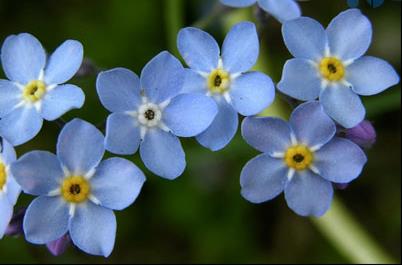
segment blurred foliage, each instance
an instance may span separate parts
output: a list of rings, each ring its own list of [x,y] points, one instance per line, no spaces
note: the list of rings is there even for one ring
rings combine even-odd
[[[170,182],[155,176],[145,169],[137,156],[130,158],[147,173],[148,180],[136,203],[126,211],[117,213],[118,229],[115,250],[109,259],[88,256],[72,248],[61,258],[53,258],[44,247],[30,245],[21,238],[6,238],[0,242],[0,263],[11,263],[189,263],[275,263],[342,263],[347,262],[319,232],[310,220],[296,216],[287,207],[283,197],[261,205],[248,204],[239,194],[239,175],[243,165],[257,153],[238,136],[224,151],[213,153],[201,147],[191,138],[182,141],[186,151],[188,164],[185,174],[176,181]],[[67,38],[79,39],[85,46],[85,54],[101,68],[127,67],[139,73],[146,62],[162,50],[173,48],[175,27],[192,25],[212,12],[217,1],[212,0],[36,0],[0,0],[0,39],[4,40],[8,35],[27,31],[38,37],[46,48],[51,51]],[[361,177],[346,190],[337,192],[341,199],[357,218],[361,225],[392,255],[400,261],[401,257],[401,210],[400,87],[395,87],[381,95],[365,99],[368,109],[368,118],[374,122],[378,132],[378,143],[369,153],[369,163]],[[401,13],[400,2],[387,0],[383,7],[373,9],[362,3],[362,9],[373,22],[375,35],[369,54],[389,60],[400,72],[401,62]],[[261,55],[261,60],[269,62],[269,73],[275,81],[279,81],[284,62],[291,57],[283,43],[279,23],[271,18],[264,18],[264,25],[260,25],[262,41],[266,48]],[[84,89],[87,97],[86,105],[83,109],[70,112],[64,118],[68,120],[77,116],[97,124],[105,120],[107,113],[99,103],[95,89],[95,76],[71,81]],[[341,11],[347,8],[345,0],[310,0],[301,3],[305,15],[313,17],[326,24]],[[36,149],[55,151],[55,144],[59,129],[56,124],[46,123],[39,137],[17,150],[19,154]],[[211,19],[208,30],[221,41],[225,34],[223,25],[226,9]],[[31,198],[24,195],[19,206],[27,205]],[[182,6],[182,11],[172,9],[171,2]],[[172,16],[172,12],[183,14],[183,18]]]

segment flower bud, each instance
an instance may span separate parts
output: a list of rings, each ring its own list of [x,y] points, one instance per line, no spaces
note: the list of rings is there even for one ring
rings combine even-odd
[[[22,208],[17,211],[14,214],[7,228],[6,227],[5,235],[8,236],[19,236],[24,234],[23,229],[23,220],[25,215],[26,209],[27,208]]]
[[[71,244],[71,240],[69,234],[65,234],[65,235],[61,237],[61,238],[51,242],[46,245],[50,253],[55,256],[59,256],[63,254]]]
[[[345,138],[346,138],[352,141],[361,147],[366,149],[370,148],[375,144],[377,135],[374,127],[371,122],[365,120],[355,127],[350,129],[346,129],[344,132]]]

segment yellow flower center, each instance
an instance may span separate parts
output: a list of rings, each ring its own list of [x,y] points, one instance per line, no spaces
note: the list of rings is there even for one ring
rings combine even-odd
[[[45,95],[46,91],[46,87],[45,83],[39,80],[36,80],[29,82],[25,87],[23,91],[23,95],[26,100],[30,102],[34,103],[41,99]]]
[[[229,88],[230,84],[230,74],[222,69],[217,69],[213,71],[212,71],[208,78],[208,88],[211,93],[216,94],[222,94],[226,92]]]
[[[334,57],[327,57],[323,59],[322,59],[319,66],[320,72],[323,77],[329,81],[333,82],[337,82],[343,79],[345,75],[345,67],[342,61]]]
[[[291,147],[286,151],[284,160],[287,166],[293,169],[300,171],[304,170],[308,168],[312,165],[314,158],[313,153],[307,146],[303,145],[297,145]]]
[[[61,194],[64,199],[68,202],[73,203],[81,203],[87,200],[89,196],[91,191],[89,182],[83,177],[81,176],[71,176],[73,177],[66,178],[63,182],[61,186]]]
[[[2,191],[7,181],[7,176],[6,167],[1,161],[0,164],[0,191]]]

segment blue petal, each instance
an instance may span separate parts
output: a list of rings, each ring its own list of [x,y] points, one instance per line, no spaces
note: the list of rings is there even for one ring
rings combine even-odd
[[[220,50],[219,46],[213,37],[208,33],[196,28],[184,28],[179,32],[178,37],[178,49],[183,58],[186,62],[189,67],[195,70],[208,73],[217,68],[220,56]]]
[[[296,108],[292,114],[290,118],[290,124],[296,137],[298,141],[311,147],[320,147],[325,144],[329,142],[335,135],[337,129],[335,124],[329,116],[325,112],[321,104],[315,101],[316,102],[311,102],[305,103]]]
[[[186,166],[185,155],[184,151],[178,138],[170,133],[165,132],[159,129],[152,129],[146,134],[145,138],[140,147],[140,155],[146,167],[155,174],[163,178],[171,180],[175,179],[183,173]]]
[[[84,103],[85,99],[85,95],[82,90],[82,89],[74,85],[67,84],[58,86],[46,94],[42,102],[41,114],[43,118],[49,121],[53,121],[59,118],[69,111],[73,109],[78,109],[82,107]]]
[[[7,80],[0,80],[0,118],[5,116],[11,112],[12,112],[15,107],[21,100],[21,91],[16,85],[16,84]]]
[[[256,28],[254,24],[250,22],[241,22],[233,27],[225,38],[222,49],[222,56],[223,66],[225,70],[231,73],[240,73],[245,72],[249,70],[256,64],[259,54],[259,40]]]
[[[93,125],[85,121],[79,119],[75,119],[65,125],[59,136],[57,146],[57,155],[64,166],[73,174],[82,175],[87,173],[96,167],[102,159],[104,154],[104,137],[100,131]]]
[[[328,43],[327,35],[322,25],[317,21],[307,17],[302,17],[297,19],[286,22],[283,24],[282,31],[284,38],[285,43],[290,52],[293,56],[297,58],[313,60],[315,61],[321,59],[325,55],[325,51]]]
[[[281,22],[285,22],[286,21],[295,19],[301,16],[301,10],[299,6],[295,0],[259,0],[259,5],[266,11],[275,17]]]
[[[95,174],[91,180],[91,187],[92,193],[100,202],[103,207],[115,210],[123,210],[132,204],[137,198],[146,179],[144,175],[140,169],[130,161],[120,158],[112,158],[102,162],[97,169]]]
[[[16,181],[14,177],[10,174],[7,185],[7,196],[9,201],[11,205],[16,205],[18,199],[21,192],[21,188],[17,182]]]
[[[248,162],[241,172],[241,177],[240,181],[242,190],[241,191],[242,196],[247,200],[253,203],[261,203],[273,199],[283,192],[287,181],[287,176],[288,170],[281,159],[275,159],[266,154],[262,154]]]
[[[200,93],[204,94],[208,91],[207,82],[206,78],[202,76],[198,73],[195,71],[191,69],[185,69],[185,79],[183,87],[182,93]]]
[[[11,172],[15,179],[21,186],[25,193],[33,195],[46,195],[60,187],[60,182],[64,176],[64,174],[58,159],[54,154],[43,151],[34,151],[24,155],[17,161],[11,165]]]
[[[105,108],[112,112],[116,112],[131,111],[136,110],[141,103],[141,98],[140,94],[141,92],[140,81],[137,75],[131,71],[127,69],[123,68],[118,68],[103,72],[98,75],[96,84],[98,93],[100,100]]]
[[[362,172],[364,166],[367,162],[367,158],[364,152],[354,143],[348,140],[340,138],[336,138],[316,152],[314,164],[319,171],[321,176],[327,180],[336,183],[349,183],[359,177]]]
[[[193,137],[205,131],[211,124],[218,113],[218,109],[217,105],[213,99],[201,94],[191,93],[193,94],[182,94],[172,99],[171,103],[166,108],[163,113],[163,120],[168,127],[176,136],[183,137]]]
[[[223,149],[232,140],[235,135],[237,131],[239,122],[237,113],[232,106],[228,104],[225,100],[221,99],[221,100],[217,102],[218,106],[218,113],[210,127],[204,132],[197,136],[197,141],[203,146],[213,151],[217,151]]]
[[[235,7],[240,7],[238,8],[247,7],[253,5],[258,0],[220,0],[221,3],[228,6]]]
[[[256,115],[272,104],[275,96],[275,87],[271,79],[267,75],[257,72],[251,72],[242,75],[233,81],[230,92],[231,102],[235,110],[237,110],[241,115],[246,116]]]
[[[9,36],[5,41],[2,47],[1,54],[1,58],[4,71],[6,75],[10,80],[18,82],[23,85],[29,83],[30,81],[39,79],[41,71],[44,69],[46,62],[46,54],[40,42],[33,36],[23,32],[22,34]]]
[[[47,197],[43,196],[35,199],[30,205],[27,210],[24,218],[23,225],[26,240],[31,243],[36,244],[45,244],[60,238],[68,231],[69,213],[69,206],[59,197]]]
[[[372,27],[371,23],[367,17],[363,15],[359,9],[350,9],[343,12],[333,19],[327,29],[330,50],[332,55],[346,60],[359,58],[367,52],[372,40]]]
[[[242,124],[242,135],[246,142],[253,147],[258,150],[262,152],[271,154],[284,152],[291,144],[291,130],[288,124],[284,121],[280,119],[274,118],[252,117],[247,117]]]
[[[73,40],[67,40],[60,46],[56,50],[50,57],[47,65],[45,71],[45,79],[44,79],[47,84],[62,84],[66,82],[72,78],[76,73],[79,69],[82,63],[83,59],[83,47],[81,43],[77,41]]]
[[[180,93],[183,87],[185,75],[184,69],[180,61],[168,52],[164,51],[152,59],[144,68],[141,74],[141,85],[145,92],[145,95],[154,103],[160,103],[172,98]]]
[[[12,145],[17,146],[25,143],[29,141],[35,137],[39,132],[42,128],[43,120],[37,111],[34,107],[19,107],[7,115],[3,117],[0,121],[0,134],[9,141]]]
[[[317,68],[309,61],[304,59],[292,59],[287,61],[284,67],[283,71],[282,80],[279,82],[278,87],[279,91],[293,98],[304,101],[309,101],[314,100],[318,98],[321,90],[321,83],[322,81],[318,74]]]
[[[366,111],[361,101],[360,97],[353,92],[351,88],[342,86],[334,86],[323,90],[321,94],[320,99],[326,113],[338,123],[346,128],[352,128],[356,126],[365,119]]]
[[[13,207],[10,203],[7,197],[1,193],[0,194],[0,217],[1,215],[0,222],[0,239],[2,239],[10,221],[12,217],[13,211]]]
[[[331,183],[310,171],[306,170],[298,173],[294,176],[285,189],[285,196],[288,206],[299,215],[304,216],[310,216],[321,217],[329,210],[333,197],[333,188]]]
[[[6,139],[2,138],[0,140],[0,156],[6,164],[10,164],[14,162],[16,160],[17,156],[14,148],[13,147]]]
[[[92,255],[97,255],[107,257],[109,256],[113,250],[115,241],[117,225],[116,222],[116,218],[113,211],[90,203],[86,203],[78,206],[74,216],[71,220],[70,225],[70,236],[75,246],[76,246],[85,252]]]
[[[357,60],[351,65],[347,68],[347,80],[352,84],[354,92],[360,95],[369,96],[374,95],[380,93],[389,88],[399,83],[400,79],[398,74],[390,64],[383,60],[378,58],[372,57],[366,56],[368,57],[363,57]]]
[[[107,120],[106,131],[105,146],[107,150],[115,154],[124,155],[131,155],[137,152],[141,141],[140,130],[137,125],[137,121],[131,116],[123,113],[114,113],[109,116]]]

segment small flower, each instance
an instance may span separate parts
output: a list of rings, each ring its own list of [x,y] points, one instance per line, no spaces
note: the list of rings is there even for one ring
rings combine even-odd
[[[101,162],[104,154],[104,137],[101,132],[92,125],[82,120],[76,119],[66,124],[60,134],[57,145],[57,156],[51,153],[43,151],[34,151],[24,155],[16,162],[12,164],[11,171],[25,193],[38,196],[29,206],[24,217],[23,226],[26,240],[34,244],[47,244],[60,238],[68,232],[75,246],[92,255],[102,255],[106,257],[110,255],[114,247],[116,232],[116,220],[113,210],[123,210],[134,202],[139,194],[145,180],[145,176],[132,162],[119,158],[112,158]]]
[[[333,121],[327,116],[318,102],[309,102],[301,105],[292,113],[289,124],[280,119],[272,118],[249,117],[244,120],[242,130],[244,139],[255,148],[265,153],[250,161],[244,168],[241,175],[242,196],[249,201],[255,203],[261,203],[273,199],[283,192],[289,207],[300,216],[323,216],[329,208],[333,197],[333,183],[349,183],[358,177],[367,161],[366,155],[358,146],[346,139],[335,137],[336,127]]]
[[[393,67],[383,60],[374,57],[364,56],[370,45],[372,38],[372,27],[370,21],[357,9],[351,9],[342,13],[335,18],[326,30],[316,21],[310,18],[304,17],[283,24],[283,33],[286,45],[295,58],[286,62],[281,81],[278,85],[279,90],[292,97],[304,101],[310,101],[319,98],[327,114],[345,128],[351,128],[356,126],[365,118],[366,112],[359,95],[368,96],[377,94],[400,82],[399,77]]]
[[[10,171],[10,166],[16,159],[16,154],[14,148],[4,139],[0,137],[0,240],[6,232],[13,215],[13,208],[16,203],[18,198],[20,194],[20,188]]]
[[[217,113],[217,107],[213,100],[203,95],[194,93],[180,94],[182,89],[185,76],[184,68],[176,58],[167,52],[162,52],[149,62],[142,71],[141,79],[135,74],[127,69],[119,68],[100,73],[97,80],[97,90],[102,103],[112,114],[107,118],[106,139],[105,146],[108,151],[121,155],[133,155],[140,147],[140,155],[146,167],[154,173],[164,178],[173,180],[182,174],[186,165],[185,154],[178,137],[192,137],[204,131],[213,121]]]
[[[290,20],[295,19],[301,16],[301,11],[299,6],[295,0],[220,0],[222,4],[233,7],[237,7],[240,8],[250,6],[257,2],[261,8],[273,16],[281,22]]]
[[[197,136],[198,143],[214,151],[222,149],[232,140],[238,129],[238,113],[245,116],[258,114],[273,102],[275,95],[275,90],[272,80],[264,74],[257,72],[248,72],[256,63],[259,53],[259,42],[257,32],[254,24],[249,22],[243,22],[234,26],[225,39],[221,53],[218,45],[214,38],[207,33],[197,28],[185,28],[180,31],[178,37],[178,48],[184,59],[191,69],[187,69],[184,91],[205,94],[213,98],[218,106],[219,112],[212,124],[206,131]]]
[[[81,108],[85,100],[85,96],[81,89],[73,85],[61,85],[73,77],[78,70],[83,59],[83,47],[78,41],[68,40],[61,45],[48,59],[45,51],[39,41],[32,35],[24,33],[17,35],[11,35],[4,42],[1,52],[1,59],[4,71],[9,80],[0,80],[0,134],[15,146],[23,144],[34,138],[39,132],[43,123],[43,119],[50,121],[57,119],[73,108]]]
[[[343,130],[342,133],[344,137],[352,141],[361,147],[366,149],[370,148],[375,144],[377,137],[376,131],[373,125],[370,121],[365,120],[355,127],[350,129]]]

